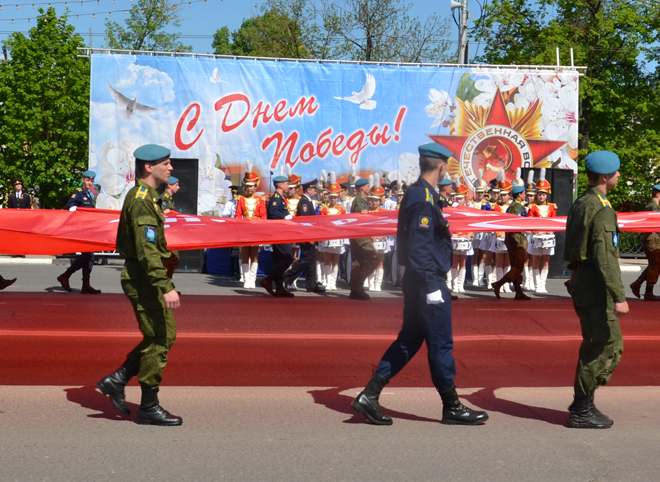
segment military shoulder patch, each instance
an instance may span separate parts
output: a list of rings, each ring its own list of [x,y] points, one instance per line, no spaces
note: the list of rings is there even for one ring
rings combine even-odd
[[[155,243],[157,238],[156,234],[156,230],[154,226],[145,226],[145,231],[146,239],[148,242]]]
[[[426,216],[419,216],[418,230],[419,229],[427,230],[430,229],[431,220],[430,217]]]
[[[148,193],[148,190],[144,187],[140,187],[140,189],[136,192],[135,199],[145,199]]]

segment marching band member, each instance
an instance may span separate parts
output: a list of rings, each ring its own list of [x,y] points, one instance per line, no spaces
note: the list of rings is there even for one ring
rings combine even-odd
[[[526,188],[526,202],[525,206],[528,211],[528,216],[530,216],[530,208],[536,203],[536,185],[533,180],[534,173],[531,169],[528,174],[528,178]],[[533,268],[528,261],[525,266],[526,272],[523,277],[527,279],[523,287],[525,290],[536,291]],[[528,238],[528,258],[532,255],[531,251],[533,248],[533,233],[529,233]]]
[[[494,268],[495,254],[492,250],[492,242],[496,235],[493,231],[488,233],[483,233],[479,249],[485,253],[484,258],[484,268],[486,284],[489,291],[492,287],[492,283],[497,280]],[[490,209],[481,209],[488,210],[494,210],[499,200],[499,194],[500,190],[499,185],[496,179],[493,179],[489,184],[488,202]]]
[[[500,280],[504,275],[506,269],[508,271],[510,261],[508,251],[505,242],[505,232],[496,232],[492,239],[491,250],[494,254],[495,262],[495,280]],[[493,211],[502,212],[506,212],[511,204],[510,196],[511,192],[512,184],[506,179],[504,170],[500,170],[497,175],[499,190],[498,203],[494,206]],[[508,282],[502,288],[503,292],[511,293]]]
[[[472,244],[474,253],[472,257],[472,272],[473,286],[484,286],[485,261],[486,251],[479,248],[486,233],[474,233]],[[481,210],[492,210],[490,203],[484,198],[488,189],[488,183],[483,180],[483,169],[478,170],[478,177],[474,184],[474,198],[467,206]]]
[[[246,171],[243,180],[242,190],[243,194],[238,198],[235,217],[241,219],[266,219],[267,217],[265,202],[261,197],[255,195],[260,178],[253,170],[252,162],[246,161]],[[254,290],[257,276],[259,246],[243,246],[241,249],[241,266],[243,274],[244,288]]]
[[[529,206],[527,202],[528,196],[526,190],[526,186],[521,174],[521,168],[516,168],[516,176],[512,184],[513,187],[520,186],[525,190],[525,194],[523,197],[522,205],[524,206],[526,211],[525,216],[529,216]],[[522,276],[523,278],[523,289],[526,289],[530,282],[531,276],[529,268],[529,264],[530,256],[526,250],[524,254],[524,264]],[[530,237],[532,236],[532,232],[525,232],[524,234],[528,241],[528,246],[531,245],[531,241]]]
[[[324,274],[327,280],[326,288],[330,291],[337,291],[336,285],[339,268],[339,257],[343,249],[344,239],[340,240],[335,240],[323,241],[324,248]],[[346,210],[338,201],[341,187],[336,181],[336,174],[332,170],[329,174],[328,191],[328,199],[327,204],[321,206],[320,215],[335,215],[346,214]]]
[[[381,238],[372,238],[377,255],[378,264],[376,268],[365,281],[365,287],[368,287],[369,291],[381,291],[384,272],[384,267],[383,262],[385,253],[390,249],[386,237]],[[369,181],[371,188],[367,197],[367,201],[369,205],[369,212],[377,212],[382,211],[381,205],[384,195],[384,190],[380,183],[380,177],[377,173],[369,176]]]
[[[464,285],[466,274],[466,263],[467,257],[474,254],[471,241],[472,233],[455,232],[451,234],[453,247],[452,264],[451,273],[453,281],[452,293],[465,293]],[[455,175],[454,188],[456,202],[456,206],[466,206],[466,197],[468,192],[468,188],[460,183],[460,179],[459,175]]]
[[[539,232],[534,237],[533,246],[530,252],[532,256],[532,265],[535,281],[536,289],[536,293],[547,293],[546,284],[549,268],[549,257],[554,254],[555,236],[553,233]],[[551,184],[545,179],[546,169],[541,167],[540,178],[536,186],[537,190],[536,199],[536,203],[530,209],[529,216],[545,218],[550,217],[557,217],[556,204],[546,202],[551,191]]]
[[[322,243],[317,243],[316,248],[316,266],[317,280],[319,284],[327,288],[328,284],[327,276],[324,268],[326,261],[326,246]],[[322,169],[318,184],[317,195],[318,200],[316,208],[317,214],[321,214],[321,208],[327,204],[328,184],[328,176],[324,168]]]

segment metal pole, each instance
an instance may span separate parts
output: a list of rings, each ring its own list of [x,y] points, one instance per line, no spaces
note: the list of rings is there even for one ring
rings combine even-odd
[[[93,48],[92,41],[92,28],[89,28],[89,32],[90,40],[89,44],[90,48]]]
[[[459,47],[458,64],[468,64],[468,51],[467,28],[467,23],[468,15],[467,6],[468,0],[461,0],[462,4],[461,9],[461,20],[459,26]]]

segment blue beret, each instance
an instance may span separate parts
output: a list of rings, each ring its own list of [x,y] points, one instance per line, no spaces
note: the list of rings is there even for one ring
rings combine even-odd
[[[179,179],[171,175],[168,181],[168,185],[172,185],[179,182]]]
[[[660,191],[660,184],[657,184],[653,186],[653,190],[657,190]]]
[[[135,150],[133,154],[136,159],[145,162],[153,162],[163,160],[170,157],[170,150],[162,146],[154,144],[148,144],[140,147]]]
[[[418,146],[419,155],[432,158],[438,158],[446,160],[450,158],[452,155],[451,151],[445,147],[439,144],[435,143],[429,143]]]
[[[608,151],[596,151],[587,155],[585,162],[585,168],[592,173],[606,175],[612,174],[619,170],[620,166],[620,162],[619,158],[615,153]]]
[[[439,187],[440,186],[444,186],[451,185],[453,184],[452,180],[446,177],[442,179],[438,182]]]
[[[519,185],[512,187],[511,193],[514,195],[516,195],[525,191],[525,187],[520,185]]]
[[[360,187],[369,183],[368,179],[367,179],[360,178],[355,181],[355,187]]]
[[[94,171],[88,170],[83,173],[83,177],[90,178],[94,178],[96,177],[96,173]]]
[[[279,175],[274,177],[273,178],[273,183],[286,182],[288,182],[288,177]]]

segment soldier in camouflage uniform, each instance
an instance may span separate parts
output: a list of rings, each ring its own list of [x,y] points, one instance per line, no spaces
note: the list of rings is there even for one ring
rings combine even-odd
[[[573,300],[574,308],[580,319],[583,339],[580,348],[574,386],[574,400],[569,409],[569,428],[610,428],[614,422],[602,413],[594,406],[594,392],[598,387],[607,383],[620,360],[623,350],[623,342],[618,318],[628,313],[628,309],[618,261],[619,253],[619,232],[616,213],[605,195],[617,186],[620,163],[617,155],[608,151],[599,151],[588,154],[585,164],[590,187],[574,204],[568,213],[564,257],[573,271],[569,290]]]
[[[648,266],[642,273],[638,279],[630,285],[633,293],[639,299],[641,286],[645,280],[647,284],[644,296],[644,301],[660,301],[660,297],[653,295],[653,289],[660,274],[660,233],[656,232],[650,233],[643,233],[642,236],[643,247],[648,261]],[[652,198],[644,211],[660,212],[660,184],[653,185]]]
[[[379,264],[376,251],[373,244],[372,238],[366,238],[350,239],[351,256],[352,260],[350,285],[351,285],[350,299],[368,300],[371,298],[364,289],[363,284],[366,278],[373,273]],[[360,213],[365,214],[369,212],[369,207],[365,197],[370,191],[369,185],[367,179],[358,179],[354,182],[357,193],[352,203],[350,213]]]
[[[528,245],[528,240],[526,234],[519,232],[507,232],[505,236],[505,243],[508,251],[511,267],[509,271],[499,280],[492,284],[493,289],[497,298],[500,299],[500,288],[506,283],[513,282],[516,293],[515,300],[530,300],[531,298],[524,294],[521,286],[523,279],[522,274],[524,269],[525,255]],[[523,204],[525,193],[525,185],[517,185],[512,187],[511,193],[514,197],[512,203],[505,212],[519,216],[527,217],[527,211]]]
[[[101,380],[97,385],[103,394],[108,395],[115,406],[125,415],[130,413],[125,401],[124,387],[133,376],[138,375],[143,397],[137,413],[137,423],[172,426],[182,424],[182,419],[169,413],[159,405],[158,394],[163,369],[167,362],[167,354],[175,340],[176,328],[172,310],[180,307],[179,297],[163,263],[173,255],[167,248],[164,230],[165,220],[160,208],[157,188],[169,178],[172,169],[169,150],[159,145],[145,145],[135,151],[137,178],[136,185],[128,193],[124,202],[117,233],[117,248],[126,260],[121,276],[122,288],[133,307],[143,339],[127,356],[125,363],[114,373]]]

